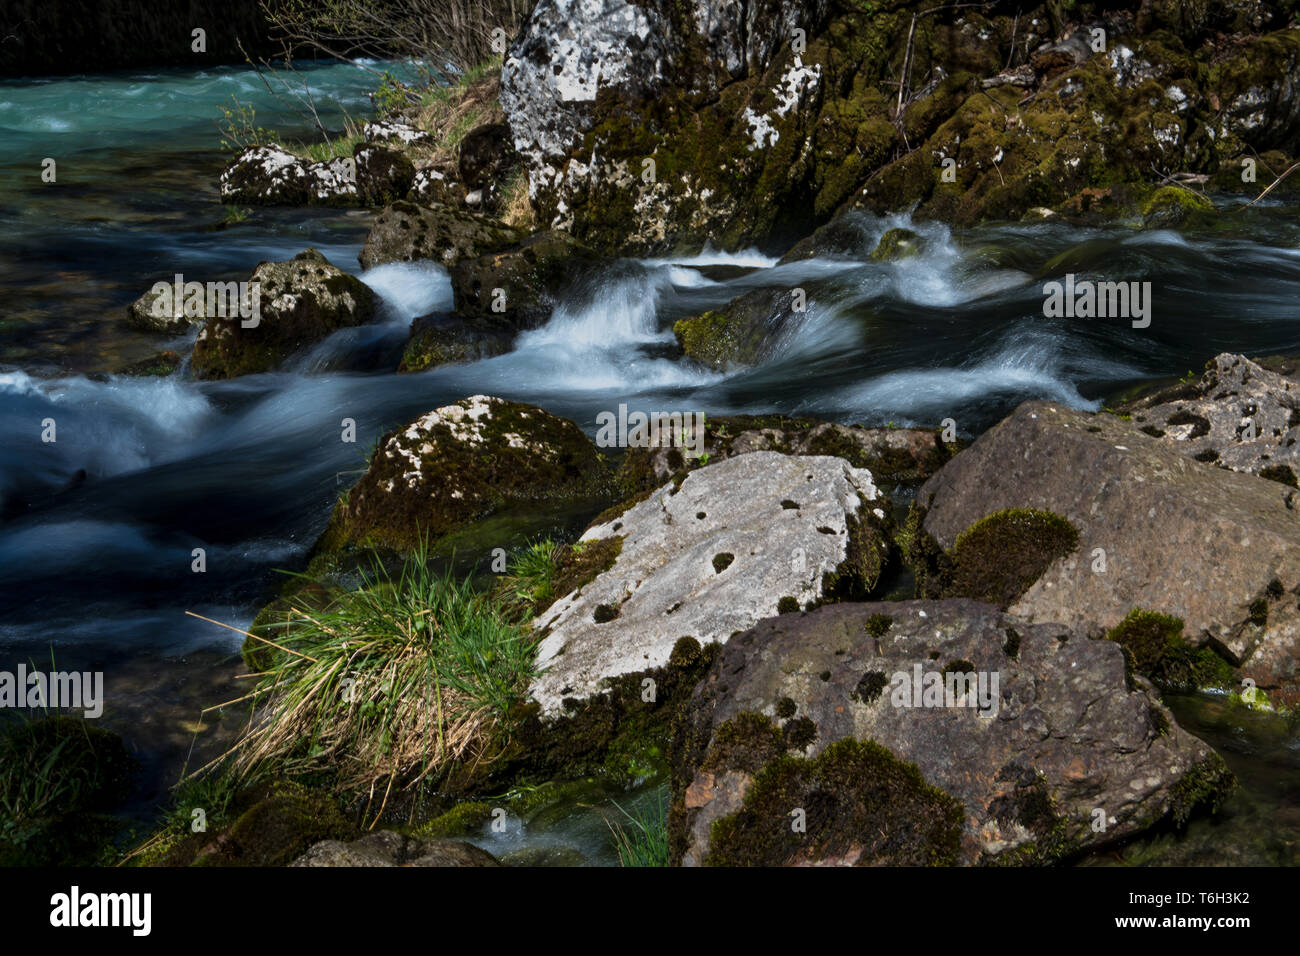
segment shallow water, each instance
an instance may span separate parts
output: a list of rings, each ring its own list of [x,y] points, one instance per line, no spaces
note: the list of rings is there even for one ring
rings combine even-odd
[[[928,245],[917,259],[881,264],[825,258],[781,266],[755,252],[609,263],[509,354],[479,363],[402,376],[391,374],[412,318],[452,306],[446,271],[433,264],[383,266],[362,274],[356,263],[371,213],[353,210],[255,210],[245,222],[225,228],[215,183],[224,161],[214,120],[232,92],[257,105],[259,122],[306,138],[301,119],[282,111],[247,70],[229,69],[0,82],[0,518],[0,659],[56,658],[62,668],[105,662],[110,704],[128,712],[144,697],[190,721],[193,701],[147,690],[139,675],[153,669],[165,686],[183,654],[233,660],[241,637],[188,616],[186,610],[244,628],[276,584],[275,569],[300,567],[339,493],[360,475],[373,442],[387,429],[466,394],[488,393],[538,404],[594,432],[596,414],[625,403],[634,409],[807,414],[844,422],[932,426],[949,417],[970,437],[1031,397],[1092,409],[1135,384],[1182,375],[1224,349],[1259,354],[1299,351],[1300,233],[1293,210],[1277,203],[1239,211],[1213,236],[1010,224],[957,232],[935,224],[917,225]],[[187,350],[189,340],[163,341],[125,328],[124,307],[159,278],[244,279],[262,259],[286,259],[309,245],[363,278],[384,300],[376,325],[342,332],[277,372],[222,383],[128,378],[107,373],[166,347]],[[767,284],[810,288],[810,308],[763,364],[722,374],[677,357],[671,323]],[[1154,283],[1156,311],[1150,327],[1139,331],[1122,320],[1057,320],[1042,317],[1042,282],[1069,272]],[[331,65],[311,72],[330,123],[363,113],[373,77],[353,67]],[[1242,753],[1243,780],[1265,805],[1294,813],[1300,804],[1295,787],[1269,789],[1257,755]],[[127,732],[138,749],[162,753],[163,737],[145,722]],[[910,222],[863,219],[863,257],[887,228]],[[40,183],[40,160],[58,160],[58,184]],[[194,548],[206,550],[207,572],[190,571]],[[344,418],[356,420],[356,443],[340,440]],[[57,422],[57,442],[41,442],[42,421]]]

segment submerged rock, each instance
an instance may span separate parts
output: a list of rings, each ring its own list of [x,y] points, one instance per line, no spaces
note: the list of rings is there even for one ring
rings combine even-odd
[[[679,345],[687,356],[713,369],[724,369],[733,365],[756,365],[771,356],[783,332],[805,314],[815,291],[811,282],[806,289],[777,288],[759,289],[742,295],[718,308],[674,323],[673,331]],[[805,306],[802,312],[795,310],[798,304]]]
[[[608,481],[608,467],[594,445],[575,424],[536,407],[478,394],[430,412],[382,437],[364,475],[337,505],[330,524],[315,549],[330,552],[353,546],[407,551],[511,507],[535,509],[543,502],[561,502],[596,496]]]
[[[426,206],[403,201],[391,204],[377,215],[359,257],[360,263],[365,270],[389,262],[431,260],[450,267],[460,260],[503,250],[521,240],[520,232],[496,220],[440,205]]]
[[[341,328],[365,324],[375,315],[375,294],[365,283],[335,267],[315,249],[308,249],[287,262],[259,263],[249,282],[258,288],[258,315],[245,318],[239,315],[209,316],[195,343],[191,361],[195,375],[202,379],[223,379],[275,369],[287,356]]]
[[[290,865],[296,867],[381,867],[404,866],[500,866],[499,862],[489,853],[467,842],[435,839],[417,839],[392,831],[380,830],[350,842],[330,840],[317,843]]]
[[[546,716],[563,714],[567,701],[580,701],[603,692],[613,678],[666,666],[679,638],[690,637],[702,644],[723,641],[762,618],[839,598],[867,595],[875,588],[889,558],[888,518],[870,472],[833,457],[796,457],[756,451],[691,472],[678,484],[672,481],[629,509],[589,528],[578,542],[583,548],[606,548],[610,559],[602,572],[559,599],[533,623],[545,636],[537,651],[538,674],[528,691]]]
[[[1043,553],[1041,573],[1011,602],[1011,611],[1035,622],[1055,622],[1097,633],[1117,626],[1136,608],[1179,618],[1187,642],[1219,650],[1260,686],[1294,699],[1300,653],[1300,513],[1294,510],[1294,490],[1278,483],[1202,463],[1180,452],[1169,437],[1154,437],[1115,415],[1077,412],[1047,402],[1025,403],[950,462],[918,492],[916,514],[924,517],[910,544],[914,554],[930,543],[951,550],[966,531],[988,516],[1045,513],[1072,528],[1077,537]],[[972,561],[994,576],[1000,564],[1023,570],[1025,549],[1008,546],[1016,524],[1005,521],[989,529]]]
[[[1213,803],[1233,785],[1231,775],[1210,748],[1178,727],[1151,691],[1129,684],[1121,648],[1057,624],[1034,624],[975,601],[953,600],[836,605],[766,620],[728,641],[687,706],[674,746],[670,843],[673,859],[687,865],[790,865],[1045,864],[1132,836],[1168,816],[1181,824],[1199,804]]]

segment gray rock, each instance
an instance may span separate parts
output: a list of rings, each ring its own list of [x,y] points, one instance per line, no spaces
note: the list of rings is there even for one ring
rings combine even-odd
[[[290,865],[296,867],[382,867],[405,866],[500,866],[499,862],[490,853],[465,842],[439,839],[425,840],[408,837],[393,831],[375,831],[357,840],[349,842],[330,840],[316,843]]]
[[[434,138],[431,133],[397,121],[383,120],[385,121],[368,121],[363,126],[363,135],[366,141],[372,143],[396,142],[405,145],[432,143]]]
[[[219,182],[221,201],[226,203],[257,205],[356,205],[358,195],[355,162],[351,157],[337,157],[325,162],[311,162],[274,144],[245,149],[222,173]]]
[[[159,300],[163,298],[161,293],[152,289],[145,293],[128,307],[128,324],[141,331],[150,333],[174,335],[182,333],[188,329],[191,324],[201,324],[202,320],[187,318],[184,314],[184,300],[167,302]],[[176,297],[168,296],[170,300]]]
[[[609,679],[666,665],[677,639],[687,635],[703,643],[728,641],[729,636],[785,609],[782,600],[805,608],[844,590],[868,593],[876,583],[889,555],[886,507],[868,472],[833,456],[797,457],[757,451],[693,471],[677,486],[671,482],[618,516],[586,530],[581,542],[621,539],[615,563],[589,583],[555,601],[533,624],[545,636],[538,648],[537,665],[541,673],[529,687],[545,716],[560,714],[565,698],[581,700],[601,693]]]
[[[1294,491],[1280,484],[1205,464],[1181,453],[1168,437],[1156,438],[1114,415],[1077,412],[1051,403],[1025,403],[950,462],[921,488],[916,502],[925,512],[924,529],[945,549],[978,519],[1007,508],[1045,509],[1069,520],[1079,532],[1077,550],[1055,561],[1009,610],[1036,622],[1054,622],[1094,631],[1114,626],[1134,607],[1181,617],[1187,640],[1199,646],[1210,642],[1230,655],[1262,688],[1282,690],[1284,699],[1294,694],[1300,643],[1300,614],[1294,594],[1300,585],[1300,512],[1293,510]]]
[[[1127,686],[1123,654],[1117,644],[1089,639],[1063,625],[1035,624],[970,600],[835,605],[763,621],[728,642],[686,706],[684,728],[674,741],[674,800],[671,838],[682,863],[765,864],[1046,863],[1136,834],[1171,812],[1180,821],[1202,800],[1212,800],[1230,786],[1231,777],[1207,745],[1178,728],[1147,685]],[[951,694],[918,707],[906,679],[946,670],[975,677],[970,694],[953,678]],[[792,831],[790,812],[804,810],[805,832]],[[922,782],[895,761],[915,766]],[[754,784],[766,772],[768,787]]]

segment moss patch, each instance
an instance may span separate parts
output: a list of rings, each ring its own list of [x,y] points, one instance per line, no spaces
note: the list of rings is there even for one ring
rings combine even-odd
[[[951,570],[944,588],[945,596],[967,597],[993,604],[1005,609],[1023,595],[1053,562],[1075,550],[1079,533],[1069,521],[1051,512],[1033,509],[1007,509],[982,518],[958,536],[950,552]]]
[[[965,808],[954,797],[926,783],[915,766],[902,761],[876,742],[846,739],[835,742],[814,759],[772,754],[786,745],[761,718],[748,717],[734,733],[719,727],[718,745],[723,748],[715,759],[731,769],[758,769],[740,810],[713,823],[705,865],[757,866],[829,859],[851,859],[858,864],[952,865],[957,859]],[[794,825],[801,816],[805,832],[799,832]]]
[[[1163,688],[1189,689],[1223,686],[1232,683],[1233,667],[1208,648],[1195,648],[1183,639],[1184,622],[1179,618],[1151,611],[1133,609],[1123,620],[1106,634],[1105,638],[1121,645],[1125,649],[1128,666]]]

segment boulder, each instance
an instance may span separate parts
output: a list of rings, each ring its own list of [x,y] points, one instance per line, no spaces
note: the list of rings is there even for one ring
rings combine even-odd
[[[431,133],[397,121],[390,120],[366,121],[363,126],[363,136],[367,143],[399,143],[405,146],[431,144],[435,141]]]
[[[392,831],[383,830],[370,833],[352,842],[329,840],[315,844],[290,865],[296,867],[484,866],[500,866],[499,862],[489,853],[467,842],[435,839],[417,839]]]
[[[308,203],[310,178],[305,160],[275,145],[248,147],[220,174],[219,185],[222,202],[255,205],[299,205]]]
[[[1043,550],[1041,572],[1009,608],[1030,621],[1059,623],[1096,633],[1116,626],[1135,609],[1181,618],[1187,642],[1219,650],[1263,688],[1281,690],[1284,699],[1296,699],[1296,662],[1300,654],[1300,512],[1294,510],[1294,490],[1276,482],[1203,463],[1180,451],[1171,435],[1155,437],[1116,415],[1079,412],[1047,402],[1025,403],[941,469],[919,491],[916,504],[920,525],[910,544],[914,552],[926,542],[949,550],[978,523],[986,577],[1005,564],[1017,575],[1024,569],[1026,511],[1038,516],[1044,530],[1066,521],[1076,535],[1072,546]]]
[[[329,526],[316,546],[317,552],[334,552],[351,545],[405,552],[489,516],[516,509],[535,510],[543,503],[569,502],[598,495],[608,481],[608,468],[594,445],[575,424],[536,407],[477,394],[432,411],[382,437],[363,476],[337,504]]]
[[[634,494],[649,491],[695,467],[756,451],[774,451],[789,455],[816,455],[841,457],[855,467],[869,469],[876,484],[917,482],[928,478],[947,461],[951,453],[936,432],[919,429],[868,428],[779,415],[749,416],[707,417],[699,457],[686,457],[678,447],[630,448],[619,473],[625,487]],[[683,444],[693,446],[697,425],[693,424]]]
[[[728,641],[687,704],[673,745],[670,847],[673,859],[686,865],[856,865],[1047,864],[1133,836],[1167,817],[1182,824],[1199,804],[1212,804],[1233,785],[1230,773],[1209,747],[1177,726],[1147,684],[1130,684],[1121,648],[1058,624],[1035,624],[980,602],[951,600],[836,605],[762,621]]]
[[[613,562],[587,583],[565,594],[533,622],[543,637],[537,656],[538,673],[529,690],[545,717],[562,714],[568,703],[601,694],[613,679],[666,666],[678,640],[687,636],[702,644],[722,642],[762,618],[836,599],[869,594],[877,585],[890,556],[887,511],[870,473],[834,456],[793,457],[765,451],[746,454],[693,471],[679,483],[670,482],[624,512],[599,519],[580,539],[581,548],[604,548]]]
[[[219,180],[220,195],[223,203],[258,205],[355,205],[358,194],[355,164],[351,158],[336,157],[324,162],[313,162],[287,151],[276,144],[246,148],[222,173]]]
[[[209,316],[195,343],[191,363],[196,377],[203,379],[222,379],[272,370],[288,356],[342,328],[364,324],[372,319],[375,309],[375,296],[371,289],[355,277],[340,270],[314,249],[309,249],[283,263],[260,262],[249,281],[258,291],[258,314],[247,319],[237,315]]]
[[[496,220],[441,205],[426,206],[402,201],[388,206],[377,215],[359,257],[360,263],[365,270],[389,262],[432,260],[449,267],[464,258],[473,258],[490,253],[502,251],[520,241],[521,233]]]
[[[359,143],[354,151],[357,195],[362,204],[381,206],[405,198],[412,187],[415,171],[413,164],[402,152],[369,143]]]
[[[720,307],[673,323],[673,331],[679,346],[687,356],[711,368],[720,370],[736,365],[758,365],[772,355],[782,332],[806,313],[795,313],[796,291],[788,287],[758,289],[741,295]],[[810,283],[803,289],[806,306],[811,301],[821,283]]]
[[[437,166],[429,166],[416,170],[407,197],[410,202],[424,206],[458,206],[464,203],[466,192],[464,185],[457,180],[455,170]]]

